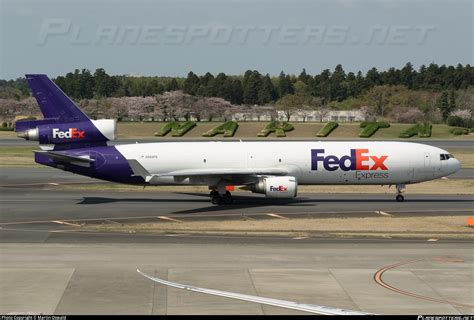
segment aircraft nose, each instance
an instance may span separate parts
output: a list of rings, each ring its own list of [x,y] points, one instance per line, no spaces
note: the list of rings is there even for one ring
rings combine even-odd
[[[453,158],[451,162],[451,168],[453,173],[459,171],[461,168],[461,162],[458,160],[454,158]]]

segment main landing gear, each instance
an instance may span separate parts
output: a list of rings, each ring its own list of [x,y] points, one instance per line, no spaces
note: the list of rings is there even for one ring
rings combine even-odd
[[[403,202],[404,200],[404,198],[403,193],[406,187],[405,184],[397,184],[396,187],[397,190],[396,199],[397,202]]]
[[[233,199],[231,194],[230,192],[226,190],[222,195],[216,190],[212,190],[210,193],[211,202],[214,204],[220,205],[224,204],[228,205],[233,203]]]

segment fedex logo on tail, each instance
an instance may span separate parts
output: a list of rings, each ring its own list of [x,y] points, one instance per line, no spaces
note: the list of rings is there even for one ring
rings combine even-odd
[[[57,138],[64,139],[64,138],[69,139],[80,139],[85,138],[85,131],[81,131],[76,128],[70,128],[70,129],[66,131],[62,131],[59,129],[54,128],[53,131],[53,138]]]
[[[325,149],[311,149],[311,170],[317,170],[320,164],[328,171],[334,171],[340,169],[343,171],[359,170],[361,171],[368,170],[372,171],[377,170],[388,170],[387,166],[384,163],[388,157],[387,155],[377,156],[369,154],[369,149],[350,149],[350,155],[341,156],[340,158],[334,155],[325,155]]]

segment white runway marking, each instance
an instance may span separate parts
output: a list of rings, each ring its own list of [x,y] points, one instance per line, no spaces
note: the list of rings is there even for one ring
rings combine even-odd
[[[393,215],[383,211],[376,211],[374,212],[383,216],[392,217],[393,217]]]
[[[181,220],[175,219],[170,217],[164,216],[158,216],[159,220],[160,219],[176,222],[184,222]]]
[[[291,238],[294,240],[298,240],[307,239],[310,237],[306,236],[300,236],[298,237]]]
[[[288,218],[277,214],[271,213],[269,213],[265,215],[273,217],[275,218],[284,219],[288,219]]]
[[[68,225],[73,226],[80,227],[81,225],[73,223],[63,221],[57,220],[53,221],[51,221],[51,222],[59,224]]]

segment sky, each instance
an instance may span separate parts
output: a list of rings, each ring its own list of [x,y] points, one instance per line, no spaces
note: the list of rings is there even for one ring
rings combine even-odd
[[[415,66],[432,63],[452,65],[473,63],[474,47],[473,0],[399,0],[170,0],[0,0],[0,79],[13,79],[28,73],[45,73],[53,77],[78,69],[86,68],[93,71],[97,68],[103,68],[110,74],[185,76],[191,70],[198,74],[224,72],[230,74],[243,74],[248,68],[277,76],[283,69],[286,73],[299,74],[304,67],[308,73],[314,74],[341,64],[346,71],[366,71],[373,67],[383,71],[393,66],[399,68],[409,61]]]

